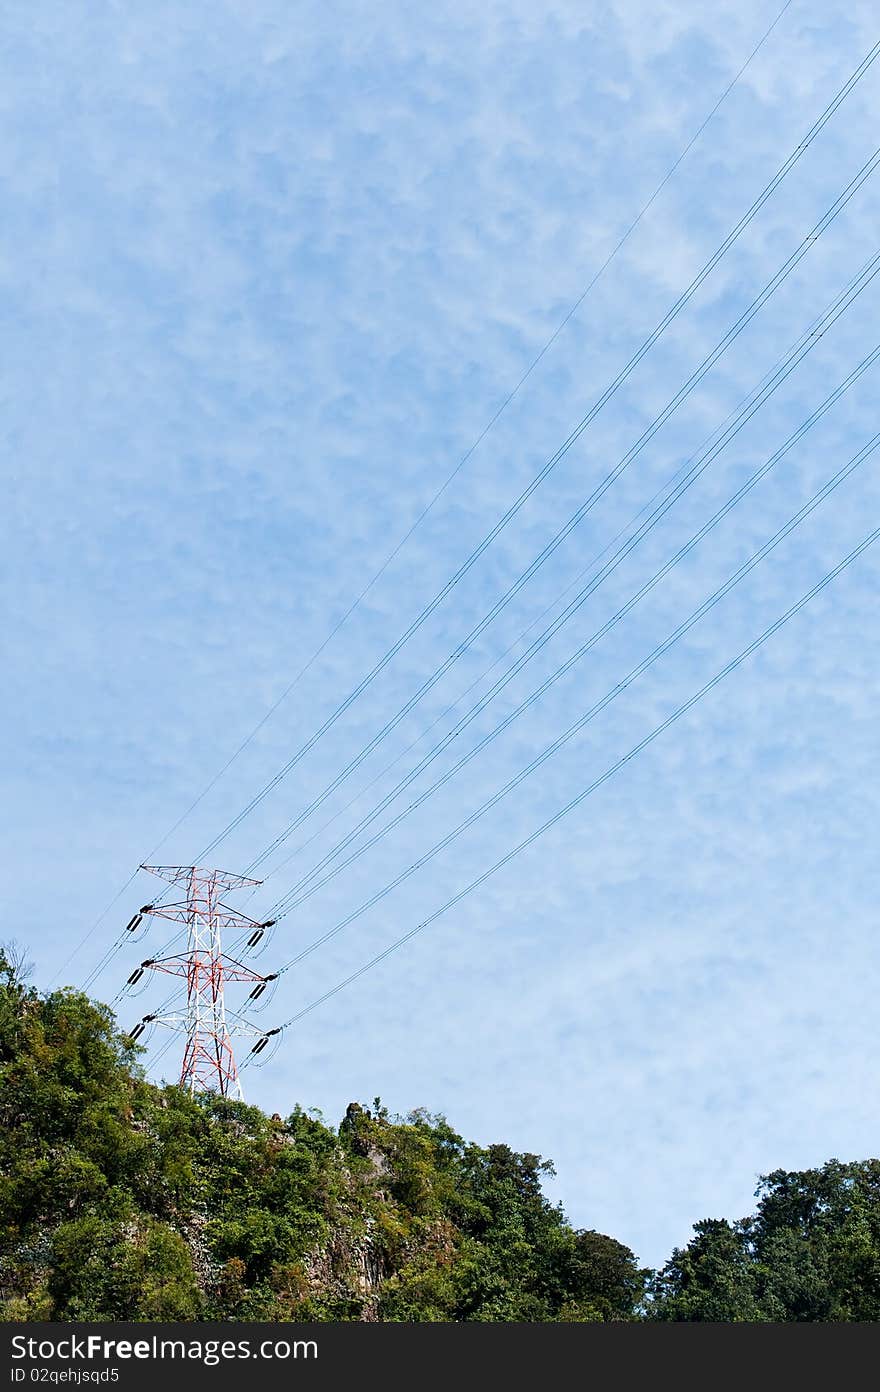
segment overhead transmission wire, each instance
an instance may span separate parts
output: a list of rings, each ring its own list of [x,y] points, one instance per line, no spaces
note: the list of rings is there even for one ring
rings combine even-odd
[[[534,759],[439,842],[363,905],[279,969],[280,976],[302,961],[444,849],[581,731],[594,717],[668,651],[834,492],[880,445],[879,431],[740,567],[619,682]],[[463,899],[581,803],[687,711],[762,644],[880,536],[878,527],[830,572],[726,666],[628,752],[537,829],[422,922],[322,996],[266,1035],[278,1035],[393,953]]]
[[[270,1033],[277,1034],[290,1028],[395,953],[456,906],[573,811],[682,717],[744,662],[880,538],[880,526],[873,530],[829,572],[735,657],[723,667],[693,695],[680,705],[647,735],[560,809],[502,857],[414,927],[341,981],[304,1007]],[[252,1058],[253,1049],[243,1062],[244,1068]]]
[[[867,54],[747,211],[626,365],[600,396],[579,424],[460,567],[366,676],[281,769],[195,858],[200,862],[214,850],[287,775],[369,685],[458,583],[588,426],[689,300],[811,144],[880,53],[879,41]],[[611,485],[612,478],[598,487],[589,506]],[[93,982],[105,966],[106,954],[88,979]],[[121,937],[109,951],[110,957],[124,941]],[[558,536],[550,546],[554,549],[563,539]],[[518,587],[528,577],[520,577]],[[542,563],[540,556],[533,565]]]
[[[358,848],[357,852],[299,898],[298,893],[378,815],[387,807],[396,795],[442,751],[446,744],[464,728],[499,690],[502,682],[506,683],[515,674],[514,667],[499,681],[443,739],[374,809],[305,876],[269,910],[270,922],[276,922],[285,917],[338,873],[349,865],[396,825],[429,795],[456,772],[507,727],[582,657],[663,578],[670,568],[684,558],[705,536],[770,470],[836,402],[863,374],[874,362],[880,352],[879,345],[858,364],[814,411],[764,465],[754,472],[726,503],[680,548],[668,562],[570,658],[541,684],[541,688],[513,711],[471,751],[414,803],[410,804],[403,814],[384,827],[380,834]],[[744,397],[738,406],[710,436],[704,444],[672,477],[618,534],[590,564],[582,570],[577,578],[566,587],[565,594],[580,580],[592,571],[593,565],[607,553],[618,539],[626,533],[644,514],[649,513],[647,521],[652,527],[708,465],[719,449],[724,447],[795,368],[807,353],[813,349],[836,320],[867,287],[880,270],[880,252],[876,252],[847,283],[843,290],[822,313],[814,319],[807,329],[751,392]],[[554,621],[541,637],[546,641],[558,631],[562,621],[567,621],[588,595],[594,590],[596,577],[592,577],[594,582],[580,592],[576,598]],[[636,540],[640,540],[645,533],[643,526],[628,538],[627,546],[617,553],[616,564]],[[165,956],[182,936],[178,933],[160,951],[159,956]],[[114,1007],[128,994],[124,984],[110,1005]],[[242,950],[245,940],[244,936],[231,947],[233,952]],[[555,601],[539,615],[539,619],[556,607]],[[650,512],[655,500],[663,498],[659,506]],[[518,639],[507,649],[508,654],[516,646]],[[534,620],[529,629],[536,625]]]
[[[758,397],[795,353],[812,339],[820,337],[825,323],[835,306],[840,304],[847,292],[855,288],[874,264],[876,252],[848,282],[842,294],[813,321],[756,385],[737,404],[720,425],[705,438],[698,450],[693,453],[589,562],[568,582],[560,593],[538,613],[510,644],[437,716],[402,750],[363,786],[356,795],[336,811],[268,873],[276,875],[357,803],[409,753],[439,724],[460,707],[464,700],[491,675],[494,670],[522,644],[538,624],[556,609],[623,537],[627,536],[665,494],[667,498],[691,471],[692,467]],[[372,819],[372,813],[361,821],[356,832]],[[125,994],[124,987],[111,1004],[115,1005]],[[268,911],[270,915],[278,909],[278,904]],[[333,851],[338,851],[343,846],[341,841]],[[249,897],[259,891],[255,887]],[[162,951],[170,950],[170,942]]]
[[[375,903],[377,898],[382,898],[382,896],[392,888],[395,886],[393,885],[400,883],[400,878],[398,878],[398,880],[388,887],[378,895],[373,898],[372,901],[369,901],[368,905],[362,906],[361,910],[356,910],[356,913],[363,912],[365,912],[365,909],[372,905],[372,903]],[[325,935],[324,936],[317,944],[313,944],[311,948],[307,949],[304,953],[304,954],[299,955],[297,959],[293,959],[297,962],[303,958],[301,957],[309,954],[307,953],[313,951],[317,945],[323,944],[323,942],[327,940],[327,937],[331,937],[329,936],[334,934],[332,933]],[[433,855],[438,852],[442,849],[448,844],[448,841],[444,841],[443,844],[440,845],[433,849],[433,851],[429,853],[429,855]],[[872,362],[876,359],[877,352],[880,352],[880,349],[876,349],[872,355],[869,355],[869,361]],[[459,766],[458,765],[456,769],[449,772],[451,773],[445,776],[441,782],[446,782],[451,775],[453,775]],[[870,171],[870,168],[872,168],[872,161],[867,161],[867,163],[865,167],[863,167],[863,171]],[[782,535],[787,535],[788,530],[792,528],[786,528],[788,529],[784,529],[784,531],[781,535],[777,537],[776,542],[775,540],[773,544],[777,544],[779,539],[780,541]],[[625,681],[622,685],[626,685],[634,679],[634,675],[631,674]],[[463,824],[462,827],[457,829],[459,830],[454,832],[453,836],[458,835],[460,831],[465,829]],[[552,749],[545,753],[543,757],[549,757],[549,754],[555,751]],[[414,869],[418,869],[418,866],[421,866],[421,864],[425,863],[425,860],[421,860],[414,868]],[[852,464],[852,468],[855,468],[855,464],[858,464],[858,462],[861,462],[861,458],[859,458]],[[563,735],[563,739],[571,738],[571,736],[572,732],[568,732],[568,734],[564,736]],[[835,478],[833,486],[837,486],[837,483],[841,481],[839,476],[836,480]],[[811,423],[813,422],[811,421],[816,419],[820,412],[816,412],[812,419],[810,422]],[[511,790],[509,789],[504,789],[504,791],[500,793],[501,794],[497,796],[502,796],[506,794],[504,793]],[[803,515],[806,515],[802,513],[800,517],[795,519],[795,522],[801,521]],[[284,968],[280,970],[288,970],[288,967],[293,964],[288,962],[288,966],[282,967]],[[854,180],[854,185],[851,185],[851,189],[855,184],[855,187],[858,187],[858,180],[856,180],[855,182]],[[396,822],[401,820],[401,818],[395,818],[396,819],[392,825],[394,825],[398,823]],[[507,727],[507,724],[510,724],[510,720],[504,722],[504,727]],[[872,449],[877,446],[876,445],[876,441],[873,441],[872,445]],[[867,364],[867,361],[862,365],[862,369],[858,369],[863,370]],[[472,818],[465,825],[473,824],[472,823],[473,818]],[[415,804],[418,805],[426,798],[421,798],[420,800],[419,798],[419,803]],[[826,496],[826,491],[828,490],[823,490],[823,492],[822,497]],[[390,827],[388,827],[383,830],[382,834],[384,834],[384,831],[390,830]],[[829,400],[824,408],[825,409],[827,409],[827,405],[831,405]],[[470,753],[468,757],[467,755],[465,761],[471,757],[473,756]],[[663,575],[664,573],[665,575],[668,568],[668,564],[667,566],[664,570]],[[846,473],[851,472],[851,469],[847,469],[849,470],[845,470]],[[369,845],[375,844],[375,841],[371,842],[369,842]],[[433,791],[433,789],[429,789],[429,793]],[[719,597],[721,596],[716,596],[716,602],[718,598]],[[342,923],[340,927],[341,927],[345,926]],[[478,816],[483,813],[481,812],[477,814],[479,815]],[[717,518],[713,520],[717,522]],[[535,695],[539,695],[539,693],[535,693]],[[407,871],[407,873],[411,873],[411,871]],[[326,883],[326,881],[322,881],[322,883]],[[351,922],[351,920],[347,920],[347,922]],[[276,1031],[272,1031],[272,1033],[276,1033]],[[727,511],[727,508],[725,508],[724,511]],[[741,575],[739,575],[738,578],[741,578]],[[837,393],[834,394],[834,398],[836,394],[837,396]],[[792,523],[793,526],[796,523]],[[571,663],[567,664],[571,666]],[[482,748],[482,745],[480,745],[480,748]],[[435,789],[437,785],[434,785]],[[857,373],[859,371],[857,370],[856,370]],[[409,809],[407,810],[411,810],[413,809]],[[367,848],[363,848],[361,849],[365,849]],[[338,931],[338,927],[337,930],[335,931]],[[763,471],[766,472],[766,470]],[[741,494],[738,495],[741,496]],[[709,524],[712,525],[712,523]],[[705,535],[705,533],[702,534]],[[755,564],[755,562],[752,563]],[[492,736],[489,737],[492,738]],[[351,858],[354,859],[354,857]],[[842,386],[841,389],[842,391]],[[863,459],[863,454],[862,457]],[[627,606],[630,607],[632,606]]]
[[[375,834],[359,845],[352,854],[330,869],[332,863],[449,745],[485,708],[522,667],[517,664],[469,711],[449,734],[345,837],[269,910],[269,916],[277,921],[299,907],[363,855],[465,767],[579,662],[678,564],[700,543],[741,499],[747,495],[834,404],[839,398],[880,356],[879,344],[760,469],[756,470],[726,503],[609,619],[563,663],[456,762]],[[685,491],[711,462],[708,458],[698,472],[681,485],[681,492]],[[594,591],[595,586],[588,586],[578,606]],[[658,512],[660,516],[674,504],[674,497]],[[876,275],[880,268],[880,256],[878,252]]]
[[[713,608],[846,479],[877,448],[880,438],[879,432],[804,505],[720,587],[622,679],[501,787],[446,835],[331,928],[293,957],[275,973],[280,976],[324,945],[444,850],[554,755],[683,637],[706,613]],[[436,786],[442,786],[458,769],[453,769],[439,780]],[[543,691],[540,687],[523,705],[531,705]],[[880,347],[873,357],[880,356]]]
[[[786,0],[701,123],[559,323],[441,485],[323,640],[245,738],[192,802],[142,859],[148,862],[190,816],[252,742],[360,606],[446,492],[452,483],[523,387],[637,228],[778,25],[794,0]],[[123,896],[139,872],[139,865],[108,903],[52,979],[57,979]]]
[[[626,455],[479,624],[401,710],[327,789],[252,862],[245,873],[250,873],[345,779],[444,673],[566,537],[694,387],[785,278],[876,167],[880,154],[876,151],[754,301]],[[736,226],[642,346],[562,446],[466,562],[366,678],[275,777],[200,854],[199,861],[210,852],[289,771],[367,685],[475,559],[552,466],[563,455],[634,366],[695,291],[808,146],[880,51],[880,42],[868,54]],[[88,978],[87,987],[95,980],[124,941],[124,934],[108,950]]]
[[[708,613],[713,609],[805,520],[823,504],[833,492],[880,447],[880,432],[878,432],[806,502],[721,585],[663,640],[654,646],[644,658],[524,767],[425,853],[407,866],[383,887],[322,935],[297,953],[274,974],[275,978],[281,977],[326,944],[449,846],[566,745],[673,647]],[[754,475],[702,529],[702,536],[735,505],[736,501],[786,453],[804,432],[805,425]],[[642,594],[692,549],[696,542],[693,538],[643,588]],[[435,914],[370,962],[369,966],[374,965],[434,920]],[[469,888],[474,888],[521,849],[534,840],[540,831],[520,844],[516,851],[508,854]],[[326,999],[327,995],[266,1035],[276,1035]],[[632,751],[591,785],[590,792],[600,785],[632,756]],[[880,344],[864,360],[865,367],[880,358]],[[522,704],[529,705],[543,691],[542,687]],[[561,814],[555,814],[541,830],[553,825]],[[364,968],[341,984],[346,985],[368,968]],[[582,799],[585,793],[568,805],[568,811]],[[636,746],[636,752],[645,747],[650,738]],[[445,906],[443,911],[464,896],[460,895]],[[636,601],[635,597],[620,613],[626,612]],[[669,719],[658,728],[655,734],[669,725]],[[836,400],[843,387],[842,383],[833,395]],[[446,782],[455,769],[439,781]],[[817,418],[823,408],[818,408],[812,419]],[[711,688],[711,682],[702,689],[702,693]],[[693,698],[679,712],[693,704]],[[565,665],[570,667],[578,654]],[[853,556],[865,548],[863,543]],[[816,593],[824,581],[809,594]],[[515,713],[502,725],[509,724]],[[248,1027],[254,1029],[252,1022],[248,1021]],[[328,994],[334,995],[339,986]]]
[[[621,539],[629,533],[660,499],[674,489],[700,455],[716,441],[745,407],[771,380],[788,357],[818,331],[828,311],[815,319],[749,393],[741,399],[720,425],[716,427],[693,454],[666,480],[634,515],[564,587],[470,683],[401,750],[352,797],[295,847],[269,871],[267,877],[276,875],[288,865],[359,802],[442,722],[460,708],[463,702],[513,653],[522,645],[537,626],[554,611]],[[854,287],[871,265],[873,258],[869,259],[846,285],[847,290]]]
[[[321,878],[316,878],[332,857],[329,856],[269,910],[270,918],[277,922],[299,907],[396,827],[413,811],[421,806],[526,711],[532,707],[552,686],[568,672],[677,565],[688,556],[729,512],[763,480],[780,461],[864,374],[880,357],[879,343],[833,390],[786,440],[682,546],[637,590],[633,596],[532,692],[526,697],[452,766],[343,861]],[[781,369],[772,375],[764,394],[764,399],[797,367],[797,362],[818,342],[822,335],[880,272],[880,251],[867,262],[860,278],[862,282],[859,288],[849,286],[820,320],[825,328],[813,330],[798,359],[789,363],[783,377]],[[367,901],[273,975],[274,978],[301,961],[347,926],[426,862],[424,858],[407,868],[404,874]],[[708,467],[714,457],[744,425],[749,417],[744,417],[714,448],[699,459],[699,470],[680,482],[678,489],[683,491]],[[376,818],[389,804],[401,785],[369,815],[362,826]],[[852,463],[834,479],[834,487],[858,465]],[[631,675],[614,690],[614,696],[619,694],[635,679]],[[590,714],[591,719],[607,705],[610,698],[604,699]],[[750,416],[765,402],[756,398],[751,404]],[[445,841],[428,853],[429,860],[449,843]],[[668,648],[667,643],[654,651],[651,662]],[[828,494],[824,490],[807,510],[811,510]],[[483,708],[486,698],[471,711],[471,718]],[[772,541],[771,550],[788,531],[784,530]],[[795,526],[808,514],[803,509],[796,517]],[[752,568],[750,564],[738,574],[738,580]],[[482,810],[489,810],[495,801],[489,801]],[[349,843],[362,827],[357,828],[348,839]],[[584,594],[585,599],[592,588],[588,586]],[[331,853],[336,855],[344,842]],[[582,721],[570,733],[582,727]],[[672,505],[673,497],[663,510]],[[431,760],[427,757],[421,767]]]
[[[560,448],[546,463],[452,576],[362,680],[294,755],[199,854],[199,859],[210,854],[292,770],[376,678],[440,605],[518,513],[547,476],[634,369],[696,291],[787,174],[809,145],[874,62],[880,50],[880,41],[867,54],[799,146],[780,169],[746,215],[649,336]]]
[[[667,312],[569,435],[460,566],[365,676],[283,766],[227,825],[199,853],[199,860],[210,854],[292,770],[367,688],[454,589],[566,454],[686,305],[799,160],[880,53],[880,41],[872,48],[738,222]],[[605,487],[604,483],[596,491],[597,498]]]
[[[693,391],[771,297],[880,164],[879,146],[779,269],[625,454],[489,610],[436,668],[418,689],[343,768],[341,772],[250,862],[245,871],[249,876],[344,782],[443,677],[563,543]],[[289,767],[312,745],[307,741]]]
[[[595,490],[479,623],[434,672],[415,694],[324,790],[247,867],[245,873],[250,875],[364,760],[440,678],[509,601],[583,517],[596,500],[622,472],[705,375],[789,275],[808,251],[880,164],[880,147],[878,147],[787,259],[652,423]],[[96,979],[123,942],[121,938],[109,948],[88,979],[87,986]]]

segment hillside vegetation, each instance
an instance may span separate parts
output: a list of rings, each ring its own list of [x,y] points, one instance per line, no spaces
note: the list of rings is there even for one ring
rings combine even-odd
[[[152,1320],[615,1321],[641,1319],[702,1320],[876,1320],[880,1314],[880,1162],[829,1165],[797,1175],[779,1171],[763,1180],[756,1214],[738,1223],[705,1221],[659,1273],[645,1272],[628,1249],[609,1235],[575,1230],[541,1191],[549,1163],[501,1144],[483,1147],[464,1141],[443,1118],[420,1112],[392,1120],[377,1101],[369,1111],[353,1103],[338,1130],[297,1106],[285,1120],[246,1105],[149,1084],[138,1067],[136,1046],[117,1030],[111,1011],[70,990],[41,996],[21,980],[13,964],[0,953],[0,1317],[9,1320]]]

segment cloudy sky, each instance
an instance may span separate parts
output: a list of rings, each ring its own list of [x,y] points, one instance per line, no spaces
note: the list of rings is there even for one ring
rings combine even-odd
[[[585,289],[779,11],[777,0],[633,0],[404,4],[11,2],[1,18],[0,267],[6,479],[3,525],[4,933],[27,944],[38,982],[84,983],[154,886],[143,874],[99,917],[144,856],[189,864],[316,731],[444,585],[601,395],[786,159],[878,38],[875,5],[795,0],[639,225],[381,579],[192,813],[162,840],[279,699],[472,445]],[[737,672],[554,829],[407,946],[288,1031],[271,1063],[243,1074],[247,1097],[274,1112],[314,1105],[335,1121],[351,1099],[443,1111],[465,1135],[547,1154],[559,1167],[552,1191],[578,1225],[609,1231],[657,1264],[700,1217],[745,1213],[760,1172],[875,1154],[880,1112],[876,1094],[878,736],[875,549],[866,553]],[[212,853],[211,863],[240,872],[326,788],[459,644],[671,401],[871,156],[877,140],[878,60],[634,372],[441,606],[327,733]],[[332,849],[487,687],[578,586],[570,587],[790,351],[879,248],[880,173],[866,181],[774,294],[570,536],[354,774],[263,865],[267,881],[245,907],[260,916]],[[261,1021],[267,1028],[295,1014],[433,911],[611,765],[828,571],[880,521],[880,455],[861,467],[681,642],[469,832],[284,977]],[[280,966],[386,884],[533,758],[711,594],[875,433],[878,368],[869,369],[717,528],[571,671],[419,809],[279,923],[259,968]],[[661,522],[415,785],[407,801],[473,746],[615,613],[877,345],[880,277],[868,285]],[[93,990],[109,1001],[157,935],[110,957]],[[156,991],[119,1006],[127,1026],[162,996]],[[174,1077],[173,1051],[154,1070]]]

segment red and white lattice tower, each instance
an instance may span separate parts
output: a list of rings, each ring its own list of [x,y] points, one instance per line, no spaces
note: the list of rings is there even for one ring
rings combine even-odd
[[[252,932],[252,940],[267,927],[230,908],[220,899],[220,891],[255,886],[262,882],[237,875],[191,866],[144,866],[140,867],[174,885],[185,886],[185,900],[144,906],[137,918],[147,914],[185,924],[186,950],[176,955],[145,960],[130,979],[130,983],[146,969],[182,978],[186,984],[186,1013],[164,1012],[144,1019],[183,1030],[185,1039],[179,1084],[191,1092],[215,1091],[224,1096],[243,1097],[225,1013],[224,986],[226,982],[249,983],[253,988],[249,996],[255,998],[275,976],[264,976],[223,953],[222,936],[223,930]]]

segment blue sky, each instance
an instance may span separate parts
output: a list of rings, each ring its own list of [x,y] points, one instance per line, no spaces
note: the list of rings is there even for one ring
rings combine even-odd
[[[701,122],[780,7],[751,0],[461,5],[83,4],[6,5],[0,47],[0,293],[7,473],[3,527],[5,920],[47,983],[120,886],[274,703],[492,416]],[[443,1111],[465,1135],[549,1154],[560,1171],[552,1189],[577,1224],[609,1231],[659,1263],[699,1217],[747,1212],[758,1173],[872,1153],[880,1119],[872,1075],[877,913],[876,551],[870,551],[726,683],[561,825],[418,939],[290,1032],[269,1066],[244,1074],[249,1099],[285,1113],[298,1101],[337,1119],[350,1099]],[[796,0],[614,263],[362,606],[160,854],[187,864],[293,753],[424,606],[566,436],[734,224],[877,38],[875,6]],[[474,624],[644,430],[874,150],[880,76],[878,62],[673,326],[447,602],[303,762],[214,853],[221,867],[240,871],[328,783]],[[285,979],[264,1023],[293,1014],[439,905],[602,771],[838,561],[878,521],[878,465],[870,461],[677,647],[490,817]],[[283,961],[342,917],[493,792],[663,638],[876,431],[876,368],[587,659],[421,810],[280,925],[261,966]],[[880,174],[865,185],[728,353],[518,598],[328,806],[339,809],[484,672],[691,455],[878,249]],[[876,344],[880,280],[874,282],[647,540],[464,738],[472,744],[620,606]],[[141,876],[61,975],[80,985],[150,888]],[[352,824],[354,808],[267,883],[248,908],[262,912]],[[139,950],[114,958],[95,990],[111,1000]]]

